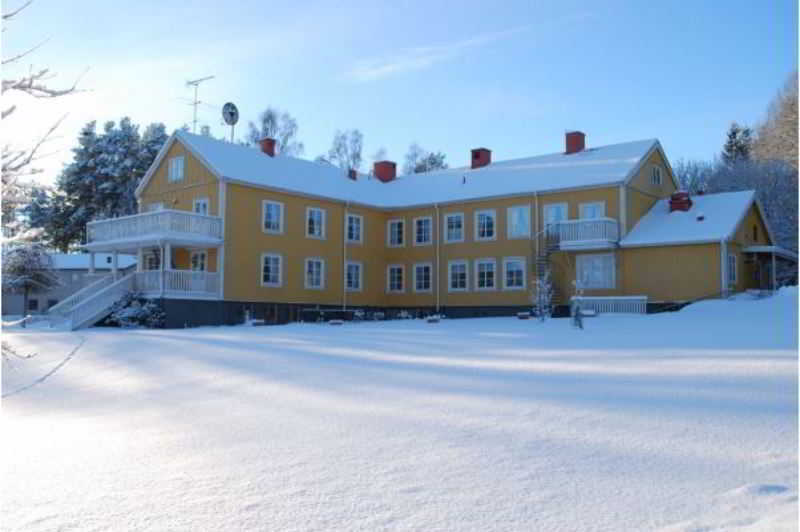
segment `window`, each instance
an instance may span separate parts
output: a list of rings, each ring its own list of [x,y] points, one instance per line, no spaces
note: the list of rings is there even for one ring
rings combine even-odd
[[[430,292],[432,289],[432,267],[431,263],[418,263],[414,265],[414,292]]]
[[[414,228],[415,236],[414,245],[430,245],[432,241],[432,218],[430,217],[414,218]]]
[[[552,204],[547,204],[543,206],[544,222],[549,235],[559,234],[558,223],[568,219],[568,203],[554,203]]]
[[[464,213],[447,213],[444,222],[445,242],[449,243],[456,242],[464,242]]]
[[[490,210],[481,210],[475,212],[475,240],[478,241],[494,240],[496,237],[495,233],[496,219],[496,211],[492,209]]]
[[[602,201],[598,202],[581,203],[579,206],[579,217],[582,219],[590,219],[603,218],[605,215],[605,202]]]
[[[266,253],[262,255],[262,262],[261,285],[271,287],[280,287],[282,284],[282,257],[280,254]]]
[[[388,292],[396,293],[404,291],[404,265],[389,265],[387,269],[387,286]]]
[[[323,259],[319,258],[307,258],[305,261],[305,289],[324,289],[325,269],[325,264]]]
[[[525,264],[526,260],[522,257],[508,257],[503,260],[504,276],[504,289],[509,290],[524,290],[526,285]]]
[[[363,239],[362,231],[363,221],[363,217],[355,214],[347,214],[347,222],[346,237],[348,242],[355,243],[362,243]]]
[[[523,205],[521,206],[515,206],[507,208],[507,236],[509,239],[516,238],[528,238],[530,235],[530,205]]]
[[[495,279],[496,261],[493,259],[479,259],[475,261],[475,275],[476,279],[475,284],[476,290],[493,290],[496,286]]]
[[[463,291],[467,290],[468,267],[466,261],[462,260],[448,261],[448,291],[452,292]]]
[[[149,212],[163,210],[164,208],[164,203],[162,202],[152,202],[154,203],[149,203],[146,210]]]
[[[757,225],[753,225],[753,241],[756,242],[758,241],[758,229]]]
[[[157,250],[153,252],[146,255],[145,260],[146,270],[160,270],[160,252]]]
[[[737,256],[734,254],[728,254],[728,283],[731,285],[735,285],[737,282]]]
[[[306,210],[306,237],[325,239],[325,210],[320,208],[308,207]]]
[[[362,263],[358,262],[351,262],[346,263],[346,276],[345,280],[347,291],[362,291]]]
[[[193,202],[193,212],[203,215],[209,215],[209,198],[195,198]]]
[[[38,311],[39,308],[38,299],[34,298],[30,298],[28,302],[28,311]]]
[[[576,256],[576,270],[577,278],[584,289],[613,289],[615,286],[615,259],[613,254],[586,254]]]
[[[207,256],[205,251],[193,251],[190,256],[190,265],[192,271],[206,271],[206,262]]]
[[[185,159],[184,156],[178,156],[170,159],[168,166],[168,182],[174,182],[183,180],[184,176],[184,163]]]
[[[262,204],[263,231],[267,233],[278,234],[282,234],[284,231],[284,207],[283,203],[279,202],[264,200]]]
[[[660,166],[653,166],[651,169],[651,184],[658,186],[662,185],[662,174]]]
[[[400,247],[404,246],[404,219],[395,219],[388,221],[387,229],[388,233],[387,238],[389,247]]]

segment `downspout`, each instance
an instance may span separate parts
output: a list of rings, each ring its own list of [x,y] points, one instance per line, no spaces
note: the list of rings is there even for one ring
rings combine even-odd
[[[343,216],[343,232],[342,237],[343,241],[342,248],[342,257],[343,275],[342,308],[343,312],[347,310],[347,235],[347,220],[349,204],[349,201],[345,201],[345,204]]]
[[[721,263],[720,267],[721,283],[721,294],[723,298],[727,298],[727,247],[725,238],[720,239],[720,257]]]
[[[440,269],[440,233],[442,230],[440,220],[440,213],[438,203],[434,204],[436,215],[436,287],[436,314],[438,315],[440,311],[440,286],[441,282]]]

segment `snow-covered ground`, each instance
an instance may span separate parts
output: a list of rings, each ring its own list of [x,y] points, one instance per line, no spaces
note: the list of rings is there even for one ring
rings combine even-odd
[[[274,327],[228,327],[154,331],[88,330],[75,333],[10,329],[3,338],[38,355],[3,366],[2,436],[2,528],[10,530],[600,530],[797,530],[797,290],[792,288],[770,299],[705,302],[676,313],[646,316],[607,315],[585,320],[585,331],[573,330],[567,319],[542,323],[505,318],[452,320],[437,324],[403,321],[332,326],[303,324]]]

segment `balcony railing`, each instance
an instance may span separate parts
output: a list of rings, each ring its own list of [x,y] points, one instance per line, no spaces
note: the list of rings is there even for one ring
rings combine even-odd
[[[91,222],[87,224],[87,244],[147,237],[157,237],[165,235],[179,235],[187,237],[218,239],[222,239],[222,221],[220,217],[208,216],[185,211],[167,210],[161,210],[139,214]]]
[[[549,245],[557,246],[561,249],[605,247],[618,243],[619,239],[619,226],[617,220],[610,218],[595,218],[591,219],[565,220],[553,223],[548,225],[546,234]]]
[[[219,273],[213,272],[182,270],[150,270],[135,272],[134,289],[148,296],[157,296],[162,295],[168,297],[194,296],[199,297],[217,297],[219,293]]]

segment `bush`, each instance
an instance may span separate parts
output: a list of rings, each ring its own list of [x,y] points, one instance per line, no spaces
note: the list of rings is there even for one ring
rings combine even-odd
[[[135,293],[129,292],[113,305],[110,314],[106,321],[107,324],[127,328],[136,328],[140,327],[149,328],[163,328],[165,324],[165,313],[154,300],[146,299]]]

